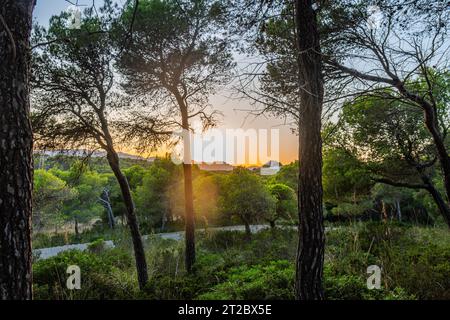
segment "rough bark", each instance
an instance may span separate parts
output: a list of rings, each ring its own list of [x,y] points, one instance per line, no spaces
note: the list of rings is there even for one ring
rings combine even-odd
[[[131,192],[128,181],[126,177],[121,170],[119,164],[119,158],[116,151],[111,148],[107,152],[107,158],[110,166],[120,186],[122,197],[126,207],[126,214],[128,226],[129,226],[132,239],[135,257],[136,269],[137,269],[139,286],[141,290],[144,289],[148,281],[148,274],[144,248],[135,212],[135,206],[131,194]]]
[[[316,15],[313,9],[311,0],[296,0],[296,22],[298,53],[300,97],[299,116],[299,174],[299,202],[298,207],[300,224],[296,271],[296,298],[303,300],[320,300],[324,298],[322,284],[324,252],[324,234],[322,200],[323,193],[322,186],[322,152],[321,129],[321,116],[323,100],[323,87],[322,64],[320,50],[320,42]]]
[[[29,117],[30,108],[29,93],[30,58],[29,53],[29,41],[32,24],[32,13],[34,6],[34,0],[3,0],[0,5],[0,175],[0,299],[17,300],[32,299],[31,238],[32,196],[32,132]]]
[[[450,209],[448,205],[445,202],[441,195],[438,191],[434,186],[429,186],[427,189],[428,191],[431,195],[434,201],[435,202],[444,218],[444,219],[450,229]]]
[[[192,272],[192,269],[196,259],[195,238],[195,215],[193,201],[192,167],[191,154],[191,144],[189,132],[190,132],[188,110],[186,103],[178,92],[176,94],[176,98],[180,108],[182,118],[182,122],[184,150],[183,164],[184,178],[185,213],[185,265],[188,273]]]
[[[184,180],[185,202],[185,251],[185,260],[186,268],[187,272],[192,272],[192,268],[195,262],[196,255],[195,246],[195,220],[193,204],[192,177],[192,164],[185,163],[183,164],[184,174]]]
[[[440,212],[444,218],[444,219],[450,229],[450,207],[445,201],[440,192],[438,191],[429,177],[425,175],[422,175],[422,181],[424,182],[425,188],[430,194],[438,207]]]

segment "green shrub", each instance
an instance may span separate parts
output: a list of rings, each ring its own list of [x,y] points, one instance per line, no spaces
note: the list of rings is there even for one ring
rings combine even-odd
[[[407,248],[397,248],[392,252],[390,261],[386,264],[385,268],[392,284],[400,286],[413,293],[420,299],[450,299],[450,244],[444,247],[439,246],[435,244],[429,244],[427,245],[418,245]]]
[[[64,234],[52,234],[42,233],[38,233],[33,235],[32,241],[33,249],[45,248],[50,247],[61,246],[67,244],[67,242],[70,242]]]
[[[325,266],[324,271],[324,284],[325,298],[328,300],[407,300],[414,299],[414,295],[409,295],[403,288],[396,288],[391,291],[385,288],[375,289],[367,289],[366,279],[361,276],[349,274],[334,274],[329,266]]]
[[[198,295],[207,291],[212,287],[225,279],[227,266],[225,260],[219,254],[209,253],[202,250],[198,250],[197,255],[197,260],[194,266],[192,274],[186,274],[184,267],[183,253],[176,253],[171,259],[170,253],[175,251],[165,250],[167,257],[161,257],[156,267],[153,263],[153,268],[151,274],[145,293],[145,297],[151,299],[193,299]],[[177,260],[178,266],[174,265]],[[161,253],[158,249],[156,252]]]
[[[297,237],[296,230],[291,228],[278,228],[274,230],[264,230],[252,235],[251,241],[246,240],[244,232],[228,231],[213,232],[207,237],[201,238],[201,247],[212,252],[221,253],[222,257],[226,260],[229,266],[239,266],[244,264],[248,265],[259,264],[265,264],[273,260],[292,260],[296,257]]]
[[[101,238],[99,239],[98,239],[88,245],[88,250],[92,253],[99,253],[103,252],[106,248],[106,246],[105,241]]]
[[[444,229],[424,227],[416,227],[394,223],[375,223],[359,223],[333,230],[327,234],[326,262],[334,272],[333,276],[340,275],[356,275],[356,277],[366,277],[365,271],[368,265],[379,265],[382,269],[382,283],[385,290],[382,295],[364,296],[364,298],[391,299],[399,298],[404,299],[416,298],[421,299],[448,299],[450,295],[450,244],[448,231]],[[333,292],[333,297],[337,296]]]
[[[62,253],[54,257],[44,260],[37,261],[33,266],[33,275],[34,281],[33,286],[35,299],[49,299],[53,300],[68,299],[132,299],[136,294],[136,287],[135,280],[125,274],[129,269],[123,271],[117,267],[125,267],[130,265],[130,256],[117,251],[101,255],[75,250],[70,250]],[[69,290],[66,286],[66,281],[69,275],[65,272],[70,265],[77,265],[81,271],[81,290]]]
[[[182,300],[186,299],[189,300],[194,298],[197,292],[201,289],[202,283],[199,283],[194,277],[187,275],[172,276],[162,275],[156,275],[150,279],[145,290],[145,298],[149,299],[158,300]]]
[[[244,266],[230,269],[228,277],[226,281],[215,286],[208,292],[198,296],[198,299],[206,300],[207,299],[234,300],[246,299],[255,300],[282,299],[293,299],[294,288],[293,281],[295,272],[292,263],[285,260],[272,261],[267,265]]]

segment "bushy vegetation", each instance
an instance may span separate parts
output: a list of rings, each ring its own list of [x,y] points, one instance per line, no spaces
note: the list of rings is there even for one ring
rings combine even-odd
[[[35,204],[35,230],[33,246],[37,248],[92,241],[98,238],[113,239],[117,233],[112,230],[108,219],[106,203],[111,207],[116,229],[123,229],[125,207],[121,198],[119,187],[111,172],[104,172],[97,160],[75,161],[70,157],[65,158],[70,165],[67,170],[61,169],[67,167],[61,156],[55,166],[46,170],[40,169],[35,176],[35,197],[39,200]],[[266,180],[257,174],[240,167],[231,173],[213,173],[201,171],[194,167],[194,202],[197,215],[197,226],[207,227],[217,225],[263,223],[293,223],[296,215],[296,195],[290,187],[278,180]],[[184,204],[182,170],[167,159],[158,159],[153,165],[146,165],[136,163],[125,168],[124,172],[130,182],[130,186],[136,203],[136,210],[142,232],[146,234],[178,230],[182,230],[184,225]]]
[[[66,169],[61,169],[63,165],[37,172],[35,192],[43,201],[37,203],[41,216],[39,223],[44,231],[46,223],[61,229],[69,223],[70,229],[35,232],[33,246],[39,248],[75,243],[92,243],[86,252],[70,251],[45,260],[36,260],[34,264],[34,292],[37,299],[294,299],[295,260],[298,242],[297,231],[297,197],[293,181],[299,171],[295,163],[284,166],[278,174],[267,177],[239,168],[229,173],[214,173],[194,170],[194,202],[197,214],[197,227],[205,229],[197,232],[197,260],[192,274],[186,273],[184,261],[184,246],[182,241],[161,239],[153,233],[184,230],[181,168],[162,158],[150,165],[134,163],[124,169],[136,201],[138,217],[143,232],[150,235],[145,244],[149,273],[149,281],[144,291],[138,288],[131,241],[123,216],[123,204],[111,173],[102,170],[95,161],[82,164],[76,160]],[[325,216],[327,227],[324,278],[325,298],[331,299],[450,299],[450,245],[448,234],[434,204],[426,192],[405,189],[378,184],[371,180],[364,166],[345,152],[329,148],[324,156],[324,176]],[[255,234],[232,231],[211,231],[213,225],[268,223],[273,227]],[[66,290],[66,267],[77,264],[82,270],[82,290]],[[368,290],[366,268],[371,265],[382,267],[381,290]],[[109,197],[116,223],[113,230],[108,223],[106,209],[97,201],[106,188],[109,192]],[[97,221],[78,233],[72,231],[74,217],[83,223],[94,217]],[[113,240],[117,248],[107,249],[102,240]],[[48,194],[54,195],[53,202],[44,201]],[[73,194],[85,200],[74,199]],[[82,208],[74,212],[76,206]]]
[[[124,251],[115,249],[98,252],[81,252],[76,250],[64,252],[53,258],[35,263],[33,268],[34,276],[34,292],[37,299],[54,299],[59,300],[64,299],[118,299],[136,296],[138,291],[131,274],[127,274],[122,270],[131,270],[132,264],[132,260],[130,255]],[[78,265],[82,271],[82,290],[67,290],[66,283],[67,275],[66,270],[69,265]]]
[[[156,237],[150,238],[146,244],[150,279],[144,292],[139,292],[134,275],[133,260],[129,240],[121,241],[115,249],[104,249],[98,242],[87,252],[69,251],[49,259],[37,261],[34,265],[34,286],[36,298],[41,299],[224,299],[294,299],[295,258],[297,237],[296,230],[288,228],[260,231],[248,242],[243,232],[199,232],[198,258],[193,274],[186,274],[184,267],[182,242],[163,240]],[[330,229],[327,233],[327,243],[325,259],[325,293],[327,299],[450,299],[450,245],[446,229],[402,225],[395,223],[355,223]],[[82,275],[82,289],[70,291],[66,289],[66,267],[73,264],[80,266]],[[366,283],[368,266],[374,264],[382,268],[382,289],[368,290]]]

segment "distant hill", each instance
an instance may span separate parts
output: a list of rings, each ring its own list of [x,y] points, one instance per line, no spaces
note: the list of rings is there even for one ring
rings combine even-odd
[[[61,150],[35,150],[33,154],[37,155],[49,157],[62,156],[83,157],[100,158],[106,158],[106,152],[102,150],[94,150],[94,151],[83,149],[63,149]],[[139,160],[141,161],[154,162],[156,158],[154,157],[150,157],[146,158],[138,155],[134,155],[122,152],[118,152],[119,158],[124,159]]]

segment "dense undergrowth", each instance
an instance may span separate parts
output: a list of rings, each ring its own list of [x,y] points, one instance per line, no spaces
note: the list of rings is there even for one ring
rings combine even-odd
[[[115,249],[104,249],[98,240],[87,252],[68,251],[46,260],[37,260],[34,264],[34,293],[36,299],[294,299],[295,258],[297,243],[296,231],[289,229],[265,230],[253,236],[252,240],[247,241],[244,234],[239,232],[197,232],[198,248],[198,257],[193,274],[187,275],[184,269],[183,242],[153,238],[147,241],[146,246],[150,280],[144,292],[138,290],[133,259],[129,239],[118,241]],[[354,224],[332,228],[327,233],[324,276],[324,287],[326,299],[450,299],[450,239],[448,230],[396,224],[372,223]],[[68,265],[78,265],[81,270],[82,285],[80,290],[66,290],[67,269]],[[382,284],[379,290],[366,288],[368,265],[379,265],[382,269]]]

